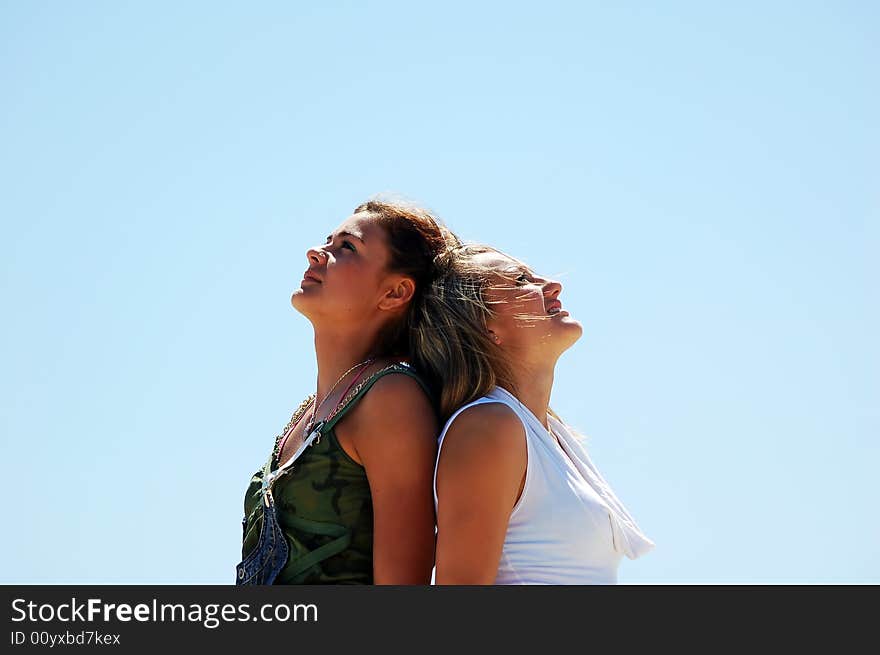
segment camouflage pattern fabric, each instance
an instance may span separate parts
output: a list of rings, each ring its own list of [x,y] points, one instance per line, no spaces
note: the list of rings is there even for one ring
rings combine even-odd
[[[336,436],[334,426],[367,392],[378,379],[387,374],[401,373],[414,377],[427,392],[427,387],[410,366],[400,363],[376,372],[321,431],[321,436],[302,452],[289,471],[275,482],[272,491],[276,504],[278,520],[289,547],[288,561],[275,580],[273,584],[373,584],[372,552],[373,530],[373,511],[369,485],[364,468],[349,457],[341,447]],[[257,545],[263,521],[262,484],[264,471],[276,469],[278,464],[270,455],[270,463],[253,475],[245,496],[244,508],[242,557],[246,557]]]

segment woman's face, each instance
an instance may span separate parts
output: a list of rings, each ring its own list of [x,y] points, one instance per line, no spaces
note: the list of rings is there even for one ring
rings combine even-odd
[[[306,250],[308,266],[299,287],[292,294],[291,305],[312,321],[350,321],[350,325],[362,324],[367,325],[371,319],[382,319],[382,309],[389,309],[386,295],[395,282],[387,270],[390,254],[385,229],[378,223],[375,215],[362,211],[348,218],[328,236],[324,244]]]
[[[489,284],[483,295],[494,315],[486,322],[496,343],[515,357],[527,361],[545,358],[555,358],[575,343],[582,334],[583,326],[565,311],[559,298],[562,288],[561,283],[540,276],[523,263],[501,253],[492,251],[474,255],[475,264],[491,272]]]

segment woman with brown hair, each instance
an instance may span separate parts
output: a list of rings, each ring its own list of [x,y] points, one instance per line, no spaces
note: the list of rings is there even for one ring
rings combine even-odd
[[[319,245],[306,251],[307,268],[290,304],[313,324],[318,376],[316,392],[301,404],[279,436],[265,466],[253,476],[245,498],[242,557],[236,571],[238,584],[427,584],[430,580],[435,544],[435,518],[432,497],[432,478],[438,429],[437,398],[441,373],[436,359],[420,351],[439,337],[422,319],[433,314],[431,295],[425,293],[438,273],[437,262],[458,239],[426,210],[400,203],[372,200],[361,205]]]

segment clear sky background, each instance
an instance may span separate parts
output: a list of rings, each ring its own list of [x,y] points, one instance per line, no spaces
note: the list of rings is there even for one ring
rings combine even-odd
[[[876,2],[375,3],[5,2],[0,2],[0,244],[4,320],[0,324],[3,528],[0,583],[232,583],[239,558],[243,492],[290,414],[316,384],[311,327],[288,303],[306,265],[305,254],[368,196],[394,191],[434,209],[463,238],[489,242],[562,279],[564,305],[585,325],[584,337],[559,361],[554,408],[587,436],[592,458],[657,548],[619,568],[622,583],[739,583],[880,582],[880,384],[880,265],[880,11]]]

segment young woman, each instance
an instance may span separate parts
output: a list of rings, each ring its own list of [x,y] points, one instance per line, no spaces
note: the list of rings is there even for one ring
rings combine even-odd
[[[455,315],[456,334],[472,358],[470,366],[475,383],[468,401],[449,418],[439,438],[439,450],[434,479],[438,526],[435,583],[441,584],[615,584],[621,556],[636,558],[653,547],[594,466],[581,441],[548,407],[558,358],[580,338],[583,326],[561,307],[561,283],[541,277],[518,260],[485,246],[466,246],[456,250],[447,274],[435,283]]]
[[[411,341],[418,348],[429,345],[437,336],[423,330],[421,317],[432,313],[424,293],[436,274],[435,261],[456,239],[424,209],[373,200],[361,205],[319,245],[305,252],[308,266],[290,304],[312,323],[318,375],[316,393],[304,400],[280,435],[265,466],[253,476],[245,498],[242,557],[235,574],[238,584],[428,584],[431,575],[435,542],[432,478],[439,424],[434,396],[438,374],[427,359],[412,352]],[[424,370],[417,372],[412,363],[420,364]]]

